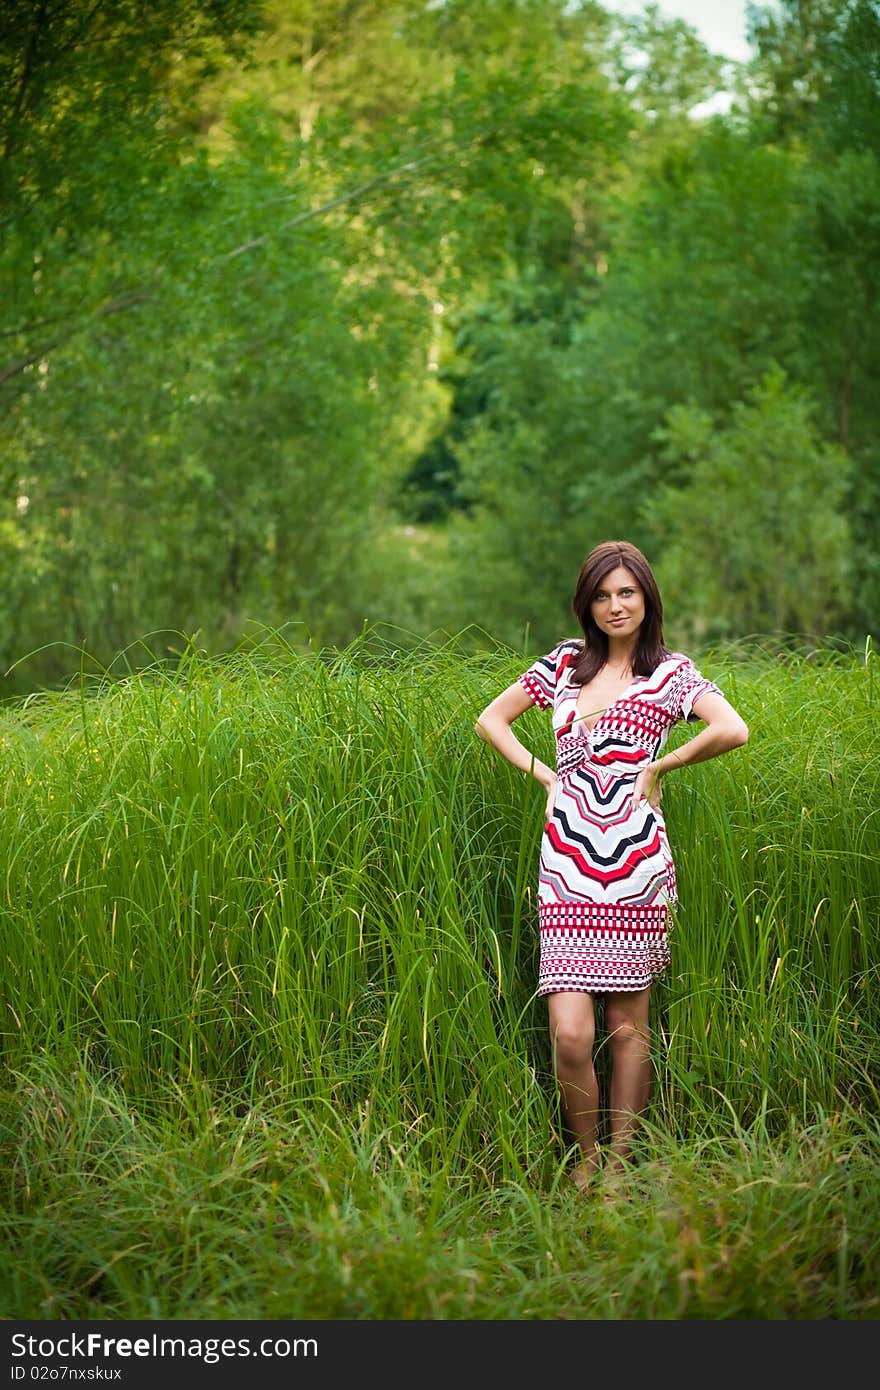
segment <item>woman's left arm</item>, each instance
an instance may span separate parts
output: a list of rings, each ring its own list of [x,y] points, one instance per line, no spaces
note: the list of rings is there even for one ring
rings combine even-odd
[[[705,693],[693,703],[693,712],[706,726],[685,744],[676,750],[667,752],[641,769],[635,783],[633,793],[633,806],[637,805],[644,798],[656,806],[661,778],[674,769],[704,761],[745,744],[749,736],[748,727],[737,712],[721,694],[713,691]]]

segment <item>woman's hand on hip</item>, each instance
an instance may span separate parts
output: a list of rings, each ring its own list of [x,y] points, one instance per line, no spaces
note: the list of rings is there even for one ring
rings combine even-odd
[[[639,771],[634,785],[632,803],[634,809],[638,808],[645,799],[654,810],[659,810],[662,796],[662,776],[660,772],[658,763],[652,761]]]

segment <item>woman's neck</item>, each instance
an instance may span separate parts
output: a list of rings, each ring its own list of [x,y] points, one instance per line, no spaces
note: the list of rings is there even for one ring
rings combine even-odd
[[[634,658],[636,649],[636,643],[632,641],[618,640],[609,637],[606,665],[614,671],[623,672],[632,670],[632,662]]]

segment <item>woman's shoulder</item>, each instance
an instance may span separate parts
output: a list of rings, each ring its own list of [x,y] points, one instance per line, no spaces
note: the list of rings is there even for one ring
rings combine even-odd
[[[569,668],[575,666],[583,651],[583,638],[565,638],[554,649],[558,676],[562,676]]]
[[[584,643],[583,638],[572,637],[564,639],[558,643],[554,650],[561,655],[570,654],[578,655],[582,652]]]
[[[576,663],[581,645],[577,638],[564,639],[545,654],[534,661],[526,671],[521,672],[517,679],[540,708],[547,709],[553,704],[568,681],[569,669]]]
[[[696,669],[687,654],[677,650],[671,650],[662,655],[649,676],[645,678],[648,688],[655,692],[658,698],[670,699],[680,689],[682,682],[687,680]]]
[[[538,658],[538,662],[554,667],[557,671],[561,671],[574,662],[581,653],[583,648],[583,639],[573,638],[566,638],[559,641],[542,656]]]
[[[694,671],[698,669],[695,660],[686,653],[678,650],[673,650],[667,652],[658,664],[657,670],[662,667],[666,670]]]

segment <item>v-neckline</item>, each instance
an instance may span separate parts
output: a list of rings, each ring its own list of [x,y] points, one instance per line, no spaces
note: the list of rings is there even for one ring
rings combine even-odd
[[[589,713],[581,714],[578,707],[580,696],[583,690],[583,686],[578,687],[575,697],[574,714],[573,724],[580,724],[585,733],[589,733],[593,731],[606,713],[624,698],[632,687],[639,681],[643,681],[647,677],[641,676],[634,676],[630,682],[623,689],[608,705],[592,712],[596,715],[594,723],[588,725],[585,721],[589,717]]]

